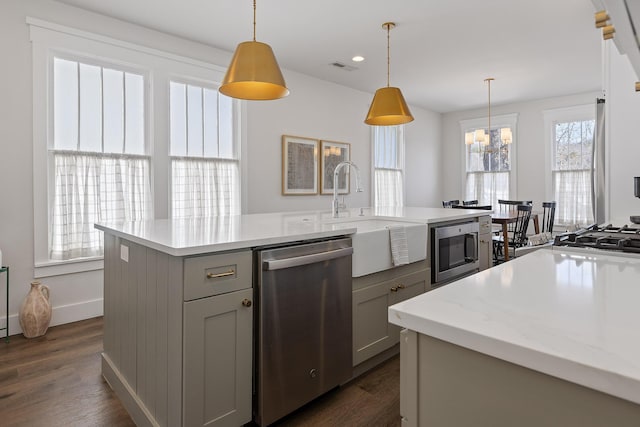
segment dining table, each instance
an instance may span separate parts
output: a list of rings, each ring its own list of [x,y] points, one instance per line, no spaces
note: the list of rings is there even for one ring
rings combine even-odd
[[[492,223],[496,224],[500,224],[502,229],[504,257],[505,262],[509,260],[508,241],[508,224],[516,222],[518,215],[517,211],[507,211],[505,212],[494,212],[492,215]],[[531,218],[534,224],[535,233],[538,234],[540,233],[539,225],[538,212],[531,212]]]

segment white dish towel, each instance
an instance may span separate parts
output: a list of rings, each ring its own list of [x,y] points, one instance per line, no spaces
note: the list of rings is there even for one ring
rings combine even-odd
[[[409,263],[408,247],[407,240],[406,231],[404,226],[388,226],[390,237],[390,242],[393,265],[396,266],[404,265]]]

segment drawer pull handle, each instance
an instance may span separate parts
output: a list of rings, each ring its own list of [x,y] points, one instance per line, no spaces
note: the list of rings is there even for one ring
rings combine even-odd
[[[221,273],[213,274],[215,273],[207,273],[207,278],[210,279],[220,278],[225,277],[232,276],[235,274],[235,270],[231,269],[233,270],[231,270]]]
[[[251,307],[252,303],[252,301],[248,299],[244,299],[242,302],[242,305],[245,307]]]
[[[406,287],[402,284],[399,284],[390,288],[391,292],[396,292],[401,289],[403,289]]]

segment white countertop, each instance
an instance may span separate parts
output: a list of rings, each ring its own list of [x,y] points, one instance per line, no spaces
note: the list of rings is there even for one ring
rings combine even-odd
[[[188,219],[167,219],[140,221],[110,222],[95,224],[96,228],[174,256],[183,256],[285,243],[297,241],[353,234],[357,229],[352,222],[357,220],[378,219],[428,224],[444,221],[464,219],[491,214],[487,211],[434,208],[415,208],[407,207],[379,209],[364,208],[362,217],[359,209],[351,209],[341,213],[338,219],[332,218],[330,211],[311,211],[255,214]]]
[[[537,251],[395,305],[389,307],[389,321],[399,326],[616,396],[640,404],[640,257],[628,257],[605,254],[599,251],[584,254],[556,249]]]

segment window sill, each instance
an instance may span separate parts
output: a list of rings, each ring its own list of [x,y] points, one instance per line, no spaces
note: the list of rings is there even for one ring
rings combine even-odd
[[[62,275],[98,270],[103,269],[104,265],[103,257],[92,257],[66,261],[55,261],[37,262],[34,267],[34,278],[41,278]]]

